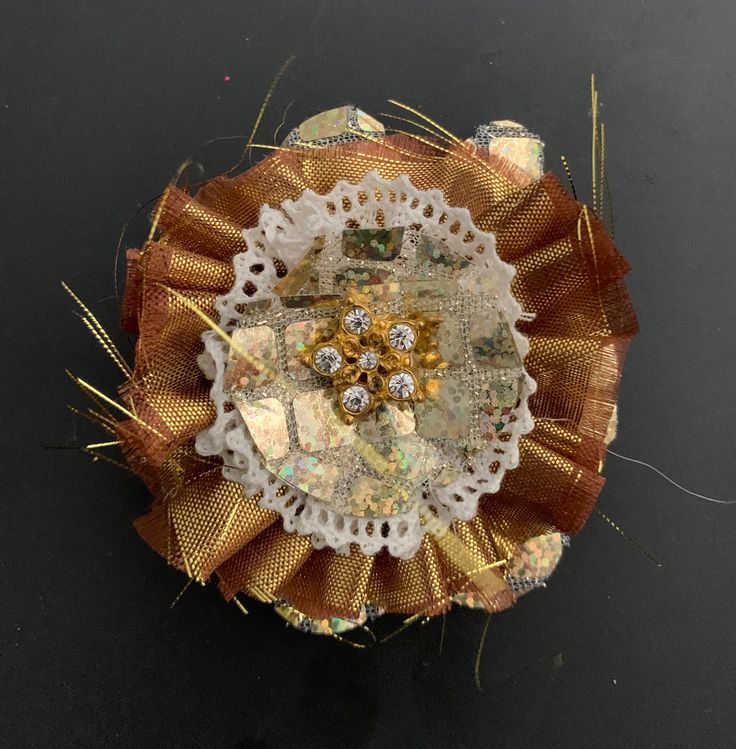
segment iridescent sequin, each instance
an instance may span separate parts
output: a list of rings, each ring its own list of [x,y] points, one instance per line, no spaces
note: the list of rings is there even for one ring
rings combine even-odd
[[[520,378],[513,376],[499,375],[491,380],[480,383],[481,391],[481,401],[479,415],[479,426],[482,437],[486,439],[495,439],[499,432],[503,431],[509,423],[513,414],[513,410],[519,398],[520,384]]]
[[[319,280],[317,268],[315,261],[324,248],[325,237],[317,237],[302,257],[295,265],[273,288],[274,293],[281,297],[302,294],[313,295],[319,291]]]
[[[277,475],[290,485],[322,500],[328,500],[332,497],[339,474],[339,469],[316,456],[297,453],[289,457],[281,466]]]
[[[359,288],[365,285],[378,284],[384,283],[393,276],[391,271],[384,269],[379,269],[359,267],[347,267],[335,273],[334,281],[335,285],[343,287],[348,283],[355,283]]]
[[[508,574],[516,578],[546,578],[554,571],[562,555],[563,549],[563,538],[560,532],[534,537],[518,546],[514,555],[509,564]]]
[[[416,253],[416,260],[419,267],[426,271],[456,273],[468,267],[470,263],[467,259],[456,253],[442,240],[425,236],[421,236]]]
[[[238,401],[237,406],[256,446],[267,462],[282,458],[288,453],[290,446],[288,429],[285,411],[283,406],[277,398],[266,398],[261,400],[247,401]]]
[[[384,133],[383,125],[365,112],[350,105],[346,105],[322,112],[302,122],[298,129],[299,139],[306,142],[310,142],[330,138],[334,138],[351,132],[355,129],[367,133]]]
[[[401,406],[391,403],[382,403],[377,407],[376,411],[370,414],[358,423],[358,433],[363,440],[372,444],[385,441],[396,436],[406,435],[414,432],[416,423],[413,408],[408,405]]]
[[[386,261],[394,259],[400,254],[404,231],[404,227],[394,227],[387,229],[347,229],[343,231],[342,246],[343,253],[346,257],[369,260],[381,260]]]
[[[513,368],[520,367],[522,363],[508,323],[503,313],[493,308],[488,308],[487,312],[473,317],[470,322],[470,341],[477,363],[483,366],[498,368]]]
[[[432,445],[415,434],[397,438],[389,443],[376,448],[376,452],[380,455],[381,459],[378,464],[381,472],[412,484],[419,483],[436,472],[440,462],[440,457],[438,452]]]
[[[254,388],[275,382],[277,374],[277,359],[276,336],[272,328],[263,325],[236,329],[232,335],[233,344],[230,349],[228,361],[224,375],[224,387],[227,392],[235,388]]]
[[[444,361],[451,366],[462,366],[465,361],[465,352],[463,338],[460,326],[459,319],[454,315],[450,313],[445,313],[437,331],[438,350]]]
[[[406,512],[410,507],[408,492],[404,488],[370,476],[363,475],[358,477],[353,481],[348,498],[349,514],[364,517],[380,517],[389,516]]]
[[[322,389],[316,391],[306,392],[297,394],[293,400],[294,414],[299,442],[302,448],[309,453],[350,444],[355,440],[355,431],[353,427],[345,423],[336,410],[336,405],[330,390]]]
[[[435,396],[420,403],[415,404],[415,413],[417,421],[416,431],[421,436],[427,438],[435,438],[458,439],[468,434],[470,422],[470,391],[459,379],[452,376],[448,376],[439,381],[438,391]]]

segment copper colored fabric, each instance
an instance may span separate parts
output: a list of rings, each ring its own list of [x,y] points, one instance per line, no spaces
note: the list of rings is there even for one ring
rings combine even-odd
[[[141,536],[169,562],[201,582],[215,575],[226,598],[256,590],[287,599],[306,615],[355,617],[366,599],[390,612],[434,614],[448,608],[450,596],[477,581],[473,573],[486,569],[490,610],[499,610],[515,600],[493,564],[508,558],[519,543],[552,529],[574,534],[584,525],[603,484],[600,470],[605,453],[604,438],[611,417],[626,349],[638,326],[622,278],[628,267],[599,220],[589,212],[590,230],[581,209],[551,173],[532,183],[514,165],[465,144],[431,146],[406,136],[392,136],[383,143],[360,142],[329,149],[280,150],[236,178],[216,177],[193,196],[175,187],[168,188],[157,211],[159,237],[138,252],[130,252],[124,315],[125,328],[139,332],[133,380],[121,389],[122,398],[146,426],[131,420],[118,425],[128,463],[146,482],[154,495],[153,508],[135,523]],[[525,365],[539,386],[530,403],[536,429],[520,441],[520,467],[507,473],[501,491],[482,498],[476,519],[456,524],[453,538],[426,535],[418,554],[405,562],[383,552],[367,558],[355,547],[347,558],[327,549],[316,551],[306,538],[284,532],[279,516],[258,507],[256,498],[244,498],[240,486],[224,479],[219,462],[196,455],[192,438],[215,419],[207,381],[196,365],[204,324],[166,289],[175,289],[213,317],[215,297],[228,291],[233,281],[231,256],[246,250],[240,231],[256,224],[261,204],[276,206],[308,189],[324,194],[339,180],[358,181],[371,169],[390,179],[405,173],[419,189],[439,188],[449,204],[468,208],[478,228],[496,233],[498,255],[518,269],[512,289],[526,311],[536,314],[534,321],[519,326],[531,343]]]

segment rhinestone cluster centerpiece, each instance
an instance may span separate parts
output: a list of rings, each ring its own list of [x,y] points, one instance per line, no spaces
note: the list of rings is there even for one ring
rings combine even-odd
[[[351,290],[338,314],[338,322],[335,332],[304,354],[304,362],[322,375],[331,379],[342,417],[348,423],[375,410],[380,403],[388,401],[398,404],[422,400],[433,387],[430,381],[420,381],[415,371],[424,368],[442,368],[444,363],[439,352],[436,332],[441,320],[422,313],[408,314],[403,317],[391,314],[380,315],[370,308],[367,296]]]

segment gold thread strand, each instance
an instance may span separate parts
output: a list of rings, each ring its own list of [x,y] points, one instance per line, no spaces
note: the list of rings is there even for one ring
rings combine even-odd
[[[109,424],[98,414],[90,409],[89,413],[84,412],[68,403],[67,407],[71,412],[84,418],[95,425],[103,429],[114,436],[117,433],[115,428]]]
[[[575,186],[571,171],[568,164],[566,157],[563,155],[561,157],[562,164],[570,185],[573,197],[576,201],[578,200]]]
[[[269,103],[281,79],[289,67],[296,58],[296,54],[291,54],[282,64],[270,86],[262,103],[250,134],[238,162],[228,171],[230,173],[239,167],[243,162],[252,146],[257,132]]]
[[[383,644],[424,618],[423,625],[427,623],[431,618],[423,614],[419,613],[411,616],[403,621],[402,626],[392,632],[380,640],[378,644]]]
[[[128,466],[121,462],[103,454],[81,447],[80,451],[85,453],[91,456],[93,462],[101,461],[112,465],[132,475],[137,476],[137,474]]]
[[[606,514],[596,507],[596,513],[612,528],[627,541],[637,549],[658,567],[662,567],[663,566],[662,562],[650,553],[644,546],[628,535],[626,534],[616,522]]]
[[[236,595],[234,595],[232,599],[232,601],[241,612],[243,614],[247,616],[249,615],[249,613],[245,606],[240,602]]]
[[[385,112],[380,112],[379,117],[386,117],[412,125],[422,130],[436,138],[441,138],[444,142],[454,145],[456,143],[446,136],[434,130],[427,126],[412,119]]]
[[[418,110],[410,106],[393,99],[388,99],[388,102],[414,114],[434,127],[440,132],[445,134],[447,136],[454,142],[458,144],[462,143],[461,139],[432,119]]]
[[[491,614],[489,614],[486,619],[475,660],[474,667],[474,675],[476,688],[479,692],[483,692],[480,676],[480,668],[481,660],[489,627],[491,620]]]
[[[591,149],[591,169],[592,191],[592,205],[595,207],[597,203],[597,176],[598,122],[598,93],[595,86],[595,74],[591,73],[590,85],[591,89],[592,130]]]
[[[599,217],[603,218],[603,213],[605,193],[603,189],[603,186],[606,179],[605,138],[605,125],[602,121],[600,124],[600,136],[599,155],[600,161],[599,184],[599,205],[597,210]]]
[[[118,410],[126,416],[163,439],[165,439],[164,435],[153,427],[149,425],[130,411],[110,398],[90,384],[84,380],[74,375],[68,370],[65,371],[74,382],[83,389],[93,394]]]
[[[123,373],[128,378],[132,377],[133,372],[105,329],[90,310],[63,280],[61,284],[64,289],[85,314],[80,317]]]
[[[112,441],[104,442],[88,444],[84,446],[87,450],[90,450],[107,447],[118,446],[123,442],[120,440],[116,440]]]
[[[169,606],[170,610],[174,608],[193,582],[192,578],[189,578],[170,605]]]

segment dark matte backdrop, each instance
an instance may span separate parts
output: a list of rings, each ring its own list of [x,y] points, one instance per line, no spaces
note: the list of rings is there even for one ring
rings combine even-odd
[[[478,121],[517,118],[545,136],[549,168],[560,173],[559,153],[566,154],[582,192],[589,183],[589,72],[597,71],[608,135],[608,162],[619,244],[634,266],[628,280],[643,329],[630,351],[621,393],[620,451],[652,462],[696,490],[734,497],[734,186],[734,57],[736,5],[727,0],[386,2],[71,1],[5,0],[0,21],[2,237],[2,496],[0,532],[0,745],[8,747],[559,747],[705,747],[731,745],[736,727],[734,552],[736,511],[688,498],[647,470],[610,458],[600,507],[664,563],[660,569],[595,515],[574,543],[550,585],[492,621],[481,666],[482,693],[473,686],[473,665],[484,617],[460,610],[448,617],[444,650],[439,654],[440,619],[366,652],[288,631],[269,610],[256,604],[247,618],[213,589],[193,586],[169,609],[185,580],[139,541],[130,524],[150,501],[141,483],[71,450],[42,450],[43,445],[70,446],[93,436],[64,406],[81,400],[62,372],[66,366],[110,392],[117,374],[78,323],[58,281],[66,279],[114,331],[113,253],[118,233],[129,215],[160,191],[180,161],[193,152],[210,176],[233,160],[239,145],[231,140],[195,151],[207,138],[248,133],[273,75],[290,52],[299,54],[267,110],[259,138],[265,142],[317,111],[351,100],[378,114],[389,96],[418,106],[457,133],[470,134]],[[130,244],[142,240],[144,215],[131,225]]]

